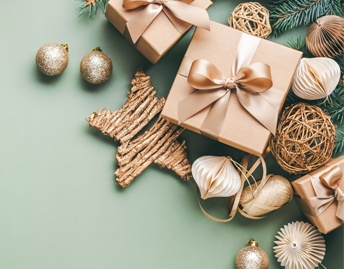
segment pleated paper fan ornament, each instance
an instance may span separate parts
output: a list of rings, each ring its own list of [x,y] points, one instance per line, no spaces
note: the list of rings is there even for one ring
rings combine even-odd
[[[333,58],[340,55],[344,53],[344,18],[338,16],[332,15],[328,15],[320,18],[309,27],[306,37],[306,44],[308,49],[314,56],[321,57],[326,57]]]
[[[287,269],[313,269],[319,266],[325,255],[326,247],[324,238],[320,232],[311,224],[297,221],[290,223],[282,228],[280,230],[276,236],[277,240],[273,242],[276,244],[273,249],[278,262]]]
[[[241,184],[240,176],[238,172],[235,168],[232,162],[232,158],[221,156],[204,156],[199,158],[193,163],[192,168],[192,174],[197,185],[200,191],[201,197],[203,199],[207,199],[213,197],[229,197],[235,194],[239,191]]]
[[[341,74],[339,65],[333,60],[329,58],[321,57],[315,58],[302,58],[296,71],[294,77],[292,88],[293,91],[297,96],[306,100],[316,100],[320,99],[325,98],[332,93],[338,84],[340,79]]]

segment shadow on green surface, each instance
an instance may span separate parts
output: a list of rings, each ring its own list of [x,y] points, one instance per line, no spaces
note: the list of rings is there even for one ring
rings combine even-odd
[[[118,145],[118,143],[114,141],[114,139],[110,137],[103,134],[98,130],[94,128],[88,127],[90,126],[85,126],[86,132],[88,134],[92,136],[101,141],[111,145],[114,149],[116,149]]]

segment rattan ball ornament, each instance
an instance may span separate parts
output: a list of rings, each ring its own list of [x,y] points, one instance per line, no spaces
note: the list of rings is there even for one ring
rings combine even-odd
[[[314,56],[323,57],[333,58],[340,55],[344,53],[344,18],[337,16],[332,15],[328,15],[320,18],[309,27],[306,37],[306,44],[308,49]]]
[[[301,174],[309,172],[318,168],[328,162],[331,157],[334,148],[335,128],[329,116],[318,107],[302,103],[298,103],[286,108],[282,115],[276,130],[276,134],[271,138],[270,143],[271,150],[279,165],[286,171],[292,174]]]
[[[262,38],[267,38],[272,31],[272,29],[269,20],[269,11],[264,7],[260,4],[256,2],[249,2],[245,3],[240,3],[233,11],[230,16],[228,20],[229,26],[233,28],[255,36]]]

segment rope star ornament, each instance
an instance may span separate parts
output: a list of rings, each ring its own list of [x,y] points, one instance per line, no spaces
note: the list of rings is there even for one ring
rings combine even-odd
[[[159,116],[153,126],[141,135],[135,137],[162,109],[165,103],[165,98],[159,98],[155,96],[156,92],[151,84],[150,77],[145,74],[141,69],[135,75],[131,83],[132,87],[128,95],[128,100],[121,109],[114,111],[105,109],[94,112],[87,119],[90,126],[100,130],[103,134],[111,137],[120,142],[117,152],[116,157],[118,168],[115,173],[116,180],[121,187],[126,187],[152,163],[158,164],[160,167],[169,169],[173,171],[184,180],[189,180],[191,177],[191,166],[188,160],[186,152],[186,141],[178,142],[177,139],[184,129],[171,123]]]

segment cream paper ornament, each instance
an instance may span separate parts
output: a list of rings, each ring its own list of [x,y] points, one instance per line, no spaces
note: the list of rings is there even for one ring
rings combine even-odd
[[[233,160],[229,157],[217,156],[204,156],[199,158],[193,163],[192,168],[192,174],[197,185],[200,191],[201,197],[204,200],[209,198],[216,197],[229,197],[235,194],[239,191],[241,185],[241,181],[240,176],[238,172],[235,168],[233,164]]]
[[[340,79],[340,68],[338,64],[333,60],[329,58],[319,57],[317,58],[302,58],[296,71],[292,87],[293,92],[299,97],[308,100],[315,100],[319,99],[324,98],[331,94],[338,84]]]
[[[308,223],[296,221],[282,227],[276,236],[277,240],[273,242],[276,244],[273,249],[278,262],[287,269],[313,269],[319,266],[325,255],[326,247],[324,238],[315,227]]]

